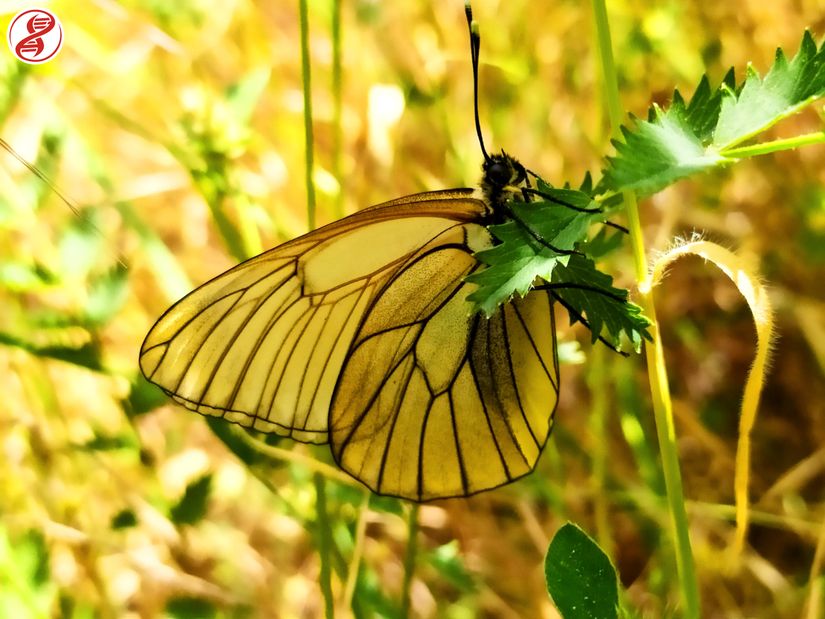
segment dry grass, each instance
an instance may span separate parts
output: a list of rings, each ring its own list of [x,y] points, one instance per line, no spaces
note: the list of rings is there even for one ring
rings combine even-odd
[[[52,190],[6,154],[0,158],[0,548],[0,616],[199,617],[321,617],[315,493],[309,468],[292,462],[243,463],[219,441],[200,417],[184,412],[139,381],[136,360],[141,340],[159,313],[184,292],[235,263],[214,219],[220,213],[241,233],[240,247],[250,254],[306,230],[298,3],[102,0],[80,9],[73,1],[51,3],[67,33],[61,55],[49,65],[26,70],[7,53],[0,53],[0,136],[47,174],[82,212],[78,218]],[[705,617],[798,618],[814,586],[822,586],[821,566],[811,574],[816,547],[825,545],[825,379],[825,302],[822,298],[825,150],[818,147],[744,163],[733,170],[683,182],[642,206],[649,248],[665,248],[675,236],[702,229],[712,239],[758,257],[772,290],[780,337],[754,438],[751,491],[754,523],[744,556],[732,563],[725,554],[732,537],[733,468],[739,398],[753,352],[754,332],[746,307],[729,281],[696,261],[677,265],[657,297],[674,393],[683,470]],[[565,366],[557,430],[535,474],[506,489],[422,507],[411,600],[414,617],[554,617],[540,569],[548,539],[567,518],[595,532],[597,505],[606,515],[597,531],[619,566],[630,604],[644,617],[678,616],[676,583],[642,359],[600,354],[582,366]],[[461,4],[357,2],[344,6],[340,177],[337,181],[329,2],[311,3],[310,38],[319,222],[402,194],[476,183],[480,160],[473,129],[468,44]],[[505,148],[552,182],[577,182],[588,169],[597,173],[607,141],[596,68],[591,16],[578,2],[475,1],[482,34],[482,116],[489,146]],[[821,38],[825,22],[816,1],[645,3],[625,1],[610,6],[625,106],[641,116],[651,100],[666,102],[674,85],[688,92],[705,70],[718,81],[728,66],[768,68],[777,45],[794,52],[805,26]],[[365,509],[360,489],[328,481],[329,526],[339,555],[332,562],[335,595],[343,592],[359,521],[364,525],[362,572],[356,588],[357,616],[398,616],[409,507],[394,500],[373,499]],[[211,474],[211,491],[204,516],[185,525],[178,505],[186,487]],[[369,97],[402,93],[406,106],[398,123],[385,125]],[[793,135],[818,126],[813,113],[778,127],[776,135]],[[595,484],[590,473],[596,456],[608,460],[607,484]],[[631,285],[629,256],[621,253],[610,269]],[[606,430],[593,429],[592,407],[606,407]],[[258,98],[232,95],[238,84],[262,87]],[[329,462],[326,449],[294,448]],[[2,8],[2,28],[15,11]]]

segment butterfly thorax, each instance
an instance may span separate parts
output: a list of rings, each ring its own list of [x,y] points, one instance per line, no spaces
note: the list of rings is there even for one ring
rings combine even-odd
[[[491,208],[493,215],[494,223],[499,223],[504,220],[507,212],[506,203],[514,197],[522,197],[522,190],[527,184],[527,174],[525,168],[514,158],[502,151],[501,154],[496,154],[485,160],[483,167],[483,174],[480,186],[483,195],[486,201]]]

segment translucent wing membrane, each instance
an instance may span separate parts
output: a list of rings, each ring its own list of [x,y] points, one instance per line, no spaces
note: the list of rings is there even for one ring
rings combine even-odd
[[[359,327],[335,391],[330,417],[332,450],[337,463],[376,492],[419,500],[468,495],[507,483],[532,471],[549,434],[558,396],[558,371],[551,297],[538,291],[499,308],[489,320],[474,312],[466,297],[476,287],[461,280],[479,267],[470,245],[453,230],[451,239],[442,236],[440,245],[425,248],[388,280]]]
[[[501,306],[489,319],[475,312],[467,297],[477,287],[463,278],[481,267],[473,254],[491,245],[491,237],[483,224],[491,214],[484,202],[472,198],[469,189],[415,195],[374,207],[310,233],[245,262],[201,286],[168,310],[151,330],[142,346],[140,361],[143,374],[186,408],[253,428],[309,442],[330,442],[338,465],[378,493],[419,500],[468,495],[504,484],[532,471],[549,434],[558,397],[558,366],[551,296],[540,290]]]
[[[149,332],[141,348],[140,365],[144,375],[184,406],[202,414],[222,417],[241,425],[310,442],[328,441],[328,421],[333,391],[358,328],[377,294],[425,248],[440,244],[451,230],[465,242],[468,228],[486,235],[477,242],[489,242],[483,227],[473,224],[489,214],[484,203],[471,197],[471,189],[418,194],[376,206],[298,238],[247,261],[204,284],[170,308]],[[429,282],[416,282],[421,289]]]

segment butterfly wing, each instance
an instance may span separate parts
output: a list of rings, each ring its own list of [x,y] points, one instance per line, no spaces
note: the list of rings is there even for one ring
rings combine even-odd
[[[344,219],[314,231],[242,263],[201,286],[168,309],[149,332],[140,350],[140,366],[144,375],[182,405],[201,414],[217,416],[242,425],[308,442],[326,442],[332,393],[360,323],[377,294],[424,247],[436,245],[455,228],[462,237],[465,227],[483,218],[489,210],[483,202],[472,198],[472,190],[453,190],[418,194],[366,209]]]
[[[438,246],[425,247],[389,279],[372,303],[355,336],[334,393],[330,415],[330,441],[337,464],[378,493],[418,500],[464,496],[502,485],[532,471],[550,431],[559,391],[559,375],[551,297],[539,290],[499,308],[490,319],[472,312],[466,297],[475,287],[461,279],[479,267],[469,238],[473,225],[444,234]]]

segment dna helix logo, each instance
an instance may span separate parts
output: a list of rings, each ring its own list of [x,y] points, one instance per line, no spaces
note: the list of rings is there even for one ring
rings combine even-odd
[[[63,37],[62,25],[54,14],[44,9],[29,9],[21,12],[15,16],[8,28],[8,43],[11,50],[18,59],[29,64],[39,64],[52,59],[62,47]]]

